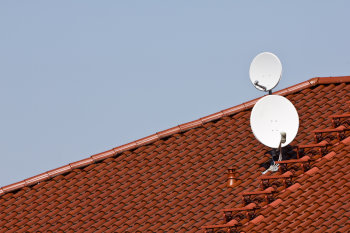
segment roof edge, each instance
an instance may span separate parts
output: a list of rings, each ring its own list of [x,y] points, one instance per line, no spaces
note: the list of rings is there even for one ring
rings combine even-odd
[[[81,168],[102,160],[115,156],[120,153],[140,147],[177,133],[181,133],[200,126],[206,123],[217,120],[223,117],[232,115],[252,108],[257,101],[263,97],[260,97],[241,104],[218,112],[196,120],[173,127],[168,129],[137,140],[133,142],[122,145],[101,153],[95,154],[89,157],[69,164],[43,173],[15,183],[1,187],[0,190],[0,196],[6,193],[12,192],[24,187],[34,185],[38,183],[69,172],[77,168]],[[336,77],[316,77],[309,80],[281,90],[273,93],[274,94],[285,96],[305,89],[313,86],[325,84],[344,83],[350,82],[350,76],[338,76]]]

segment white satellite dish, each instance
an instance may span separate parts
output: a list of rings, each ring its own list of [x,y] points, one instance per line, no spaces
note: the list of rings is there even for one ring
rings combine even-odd
[[[255,105],[252,110],[250,118],[250,122],[253,133],[256,138],[263,144],[269,147],[274,148],[278,148],[281,142],[281,146],[284,147],[291,143],[297,134],[299,126],[299,117],[297,112],[293,104],[289,100],[284,97],[277,95],[269,95],[260,99]],[[281,140],[281,135],[286,136],[285,140]]]
[[[277,56],[272,53],[268,52],[264,52],[257,55],[253,60],[250,66],[249,75],[250,75],[250,79],[253,84],[258,90],[265,91],[269,91],[273,89],[279,82],[281,77],[282,71],[282,66],[280,61]]]

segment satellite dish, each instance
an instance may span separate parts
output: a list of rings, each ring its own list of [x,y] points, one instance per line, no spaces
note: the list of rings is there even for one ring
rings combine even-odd
[[[250,118],[250,122],[253,133],[256,138],[263,144],[269,147],[274,148],[278,148],[281,142],[281,146],[284,147],[291,143],[295,137],[298,131],[299,123],[299,117],[297,112],[293,104],[289,100],[284,97],[277,95],[269,95],[260,99],[255,105],[252,110]],[[282,135],[283,141],[281,138]]]
[[[264,52],[257,55],[253,60],[250,66],[249,75],[250,75],[250,79],[253,84],[258,90],[265,91],[269,91],[273,89],[279,82],[281,77],[282,71],[282,66],[280,61],[277,56],[272,53],[268,52]]]

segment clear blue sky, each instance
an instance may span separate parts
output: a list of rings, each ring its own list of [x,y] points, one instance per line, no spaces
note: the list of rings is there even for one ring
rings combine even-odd
[[[0,1],[0,103],[1,107],[0,136],[0,187],[112,148],[182,123],[188,122],[263,95],[250,84],[248,73],[250,62],[259,52],[270,51],[279,56],[283,66],[283,77],[275,91],[317,76],[331,76],[350,75],[350,58],[349,1],[287,1],[234,1],[85,1]]]

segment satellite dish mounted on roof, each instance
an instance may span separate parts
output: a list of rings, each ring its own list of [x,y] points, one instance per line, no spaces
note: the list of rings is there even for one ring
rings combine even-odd
[[[251,81],[255,88],[261,91],[269,92],[271,95],[271,91],[279,82],[281,77],[282,71],[282,66],[280,61],[277,56],[272,53],[268,52],[264,52],[259,54],[255,57],[251,63],[249,73]]]
[[[253,133],[257,140],[267,146],[272,148],[277,154],[279,150],[279,161],[282,161],[282,147],[286,146],[293,141],[298,131],[299,125],[299,116],[293,104],[287,98],[277,95],[272,95],[272,90],[279,82],[282,72],[282,66],[280,61],[277,56],[269,52],[265,52],[257,55],[252,61],[249,72],[251,81],[258,90],[269,92],[269,95],[262,98],[255,104],[252,110],[250,118],[250,122]],[[268,171],[277,171],[279,166],[274,160],[272,155],[271,166],[264,173]]]
[[[251,127],[254,135],[261,143],[269,147],[274,148],[279,148],[280,144],[281,143],[281,147],[285,147],[286,146],[293,141],[298,131],[299,123],[299,117],[297,112],[293,104],[289,100],[284,97],[277,95],[269,95],[260,99],[254,106],[251,113],[250,120]],[[282,144],[281,141],[281,134],[285,135],[285,140]]]

